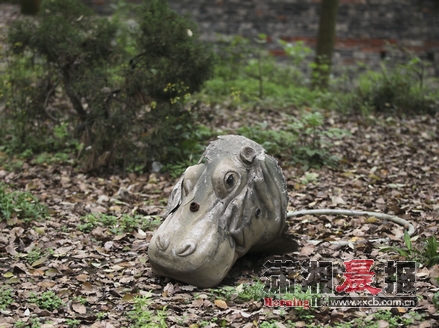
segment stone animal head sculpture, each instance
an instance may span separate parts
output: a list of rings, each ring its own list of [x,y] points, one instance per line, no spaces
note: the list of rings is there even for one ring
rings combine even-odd
[[[238,258],[250,251],[263,251],[281,253],[296,249],[298,245],[284,234],[286,226],[286,210],[288,197],[284,178],[281,170],[274,158],[266,154],[264,148],[255,142],[242,136],[229,135],[221,136],[207,147],[198,165],[190,166],[184,173],[172,191],[165,214],[166,219],[151,239],[148,252],[154,274],[170,277],[200,287],[213,287],[222,281]]]

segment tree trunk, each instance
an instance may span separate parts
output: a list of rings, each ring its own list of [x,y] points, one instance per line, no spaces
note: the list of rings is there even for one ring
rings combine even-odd
[[[70,74],[69,69],[67,66],[65,69],[64,67],[62,72],[63,78],[63,82],[66,93],[70,100],[72,104],[74,109],[77,113],[80,119],[83,124],[85,122],[87,118],[87,114],[82,105],[81,101],[78,97],[73,90],[71,82]]]
[[[312,84],[313,88],[325,89],[328,85],[332,58],[336,34],[335,35],[336,20],[339,0],[322,0],[319,27],[317,39],[316,56],[312,74]]]

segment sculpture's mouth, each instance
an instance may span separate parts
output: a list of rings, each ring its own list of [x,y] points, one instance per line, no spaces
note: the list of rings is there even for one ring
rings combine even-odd
[[[206,229],[204,237],[197,240],[190,238],[181,238],[172,240],[168,234],[158,231],[151,240],[148,252],[151,265],[154,273],[160,275],[170,277],[191,284],[202,287],[210,287],[214,286],[220,282],[231,268],[237,257],[231,236],[224,233],[218,232],[218,229]]]
[[[226,262],[228,263],[215,266],[210,263],[206,263],[206,265],[196,270],[190,271],[182,271],[171,268],[164,266],[160,263],[155,262],[150,264],[154,273],[161,276],[168,277],[202,288],[208,288],[213,287],[220,283],[224,278],[227,274],[234,262],[234,260]]]

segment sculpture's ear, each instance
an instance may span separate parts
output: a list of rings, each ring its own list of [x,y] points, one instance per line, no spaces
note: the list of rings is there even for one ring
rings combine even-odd
[[[165,213],[163,216],[165,218],[170,214],[174,212],[181,205],[182,199],[182,186],[184,178],[185,175],[183,174],[173,189],[168,200],[168,202]]]
[[[272,220],[277,219],[280,221],[284,221],[284,217],[286,214],[287,199],[286,187],[283,181],[282,173],[278,172],[277,164],[274,159],[267,155],[266,154],[265,160],[257,161],[260,163],[255,168],[255,189],[262,202],[272,216],[267,219]]]
[[[240,153],[240,159],[244,164],[248,165],[252,165],[254,162],[256,156],[256,152],[255,149],[249,146],[245,146],[241,148]]]

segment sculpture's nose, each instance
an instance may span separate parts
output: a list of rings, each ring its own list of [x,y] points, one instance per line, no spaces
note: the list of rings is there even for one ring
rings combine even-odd
[[[156,243],[157,248],[162,251],[166,251],[166,250],[169,246],[170,243],[169,238],[168,238],[164,235],[157,235],[155,245]]]
[[[185,257],[191,255],[196,250],[197,244],[195,241],[191,240],[186,240],[179,243],[174,247],[174,254],[180,257]],[[156,246],[159,250],[163,252],[167,250],[169,248],[170,244],[170,240],[166,235],[162,234],[163,235],[158,235],[155,242]]]
[[[192,240],[187,240],[180,243],[180,244],[176,246],[175,251],[176,255],[180,256],[181,257],[185,257],[191,255],[195,250],[197,246],[196,242]]]

